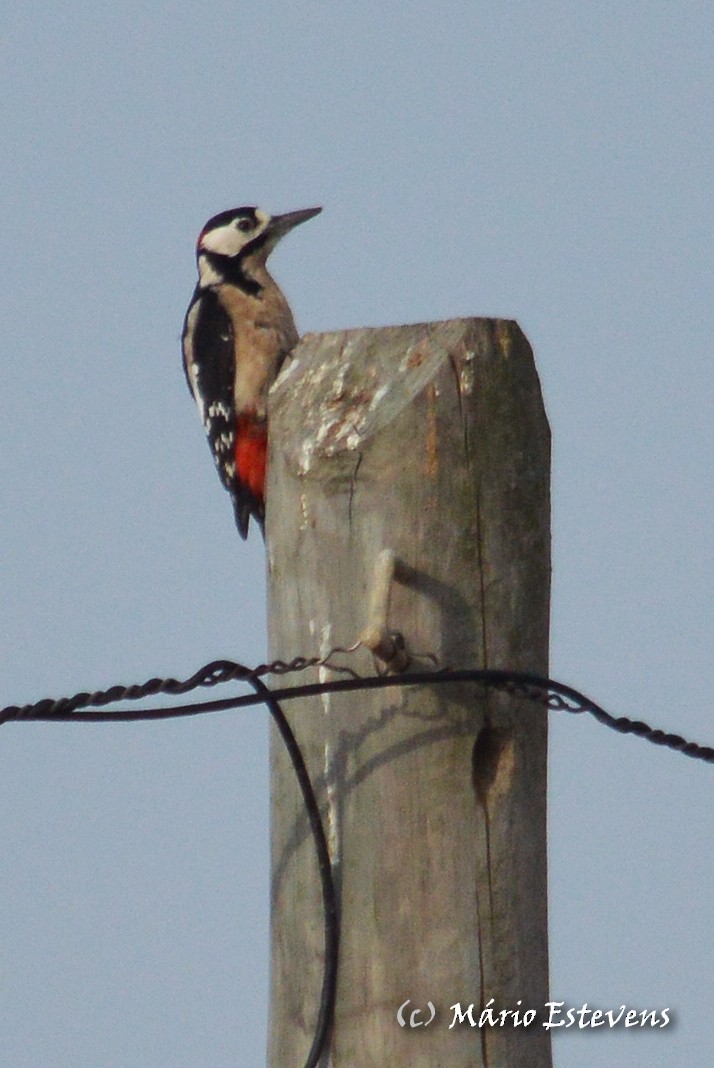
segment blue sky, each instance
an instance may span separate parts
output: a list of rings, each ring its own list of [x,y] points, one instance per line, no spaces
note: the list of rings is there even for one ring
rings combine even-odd
[[[0,426],[0,703],[19,702],[163,674],[186,674],[218,655],[255,663],[265,657],[263,557],[260,542],[239,543],[180,369],[179,334],[194,281],[193,243],[206,217],[233,204],[254,203],[275,212],[323,203],[324,213],[282,245],[272,261],[303,332],[484,314],[517,319],[533,344],[554,438],[552,672],[612,710],[713,744],[707,669],[712,641],[712,115],[714,11],[705,3],[542,3],[268,3],[8,5],[1,43],[3,378]],[[0,743],[0,852],[6,859],[0,906],[0,1059],[18,1068],[261,1063],[266,1024],[267,944],[267,726],[262,712],[135,726],[7,725]],[[712,1053],[709,1006],[712,935],[711,770],[572,717],[552,722],[550,805],[552,995],[603,1006],[672,1007],[679,1022],[666,1032],[561,1035],[554,1042],[556,1066],[705,1063]]]

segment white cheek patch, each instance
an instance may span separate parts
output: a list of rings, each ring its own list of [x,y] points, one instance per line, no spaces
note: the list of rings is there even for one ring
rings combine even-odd
[[[199,251],[204,251],[228,257],[233,257],[239,254],[243,247],[263,232],[271,221],[271,216],[266,212],[256,208],[255,216],[259,226],[248,232],[244,232],[237,228],[233,222],[206,232],[200,240]]]
[[[201,238],[200,249],[217,254],[231,257],[238,254],[251,235],[247,235],[236,229],[233,225],[229,224],[209,231]]]

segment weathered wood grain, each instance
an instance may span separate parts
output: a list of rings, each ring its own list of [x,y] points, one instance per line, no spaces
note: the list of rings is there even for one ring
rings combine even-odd
[[[272,391],[267,528],[271,657],[291,658],[353,643],[365,625],[371,578],[380,551],[389,547],[408,568],[408,583],[394,586],[389,621],[414,651],[435,653],[442,666],[510,668],[547,673],[549,594],[549,431],[530,347],[515,322],[465,318],[437,323],[306,336]],[[474,1005],[475,1018],[490,997],[496,1008],[542,1009],[548,997],[546,881],[546,712],[532,705],[455,686],[365,692],[293,702],[287,709],[320,796],[339,881],[343,930],[332,1066],[424,1067],[477,1065],[548,1068],[550,1040],[539,1021],[527,1027],[450,1028],[452,1004]],[[279,744],[272,744],[272,952],[270,1065],[299,1066],[309,1044],[317,1007],[323,953],[320,896],[313,849],[294,777]],[[428,1029],[400,1029],[395,1013],[408,997],[417,1008],[432,1000],[439,1013]],[[363,673],[373,673],[372,657],[362,650],[348,662]]]

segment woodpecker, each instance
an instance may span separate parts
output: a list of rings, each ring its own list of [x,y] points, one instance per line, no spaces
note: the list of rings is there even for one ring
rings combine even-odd
[[[209,219],[199,234],[196,247],[198,281],[186,314],[182,334],[183,364],[189,388],[198,406],[219,476],[232,498],[237,528],[242,538],[246,540],[251,516],[264,531],[267,445],[267,394],[286,356],[299,341],[290,306],[265,265],[269,255],[284,235],[322,210],[318,207],[273,216],[255,207],[242,207],[221,212]]]

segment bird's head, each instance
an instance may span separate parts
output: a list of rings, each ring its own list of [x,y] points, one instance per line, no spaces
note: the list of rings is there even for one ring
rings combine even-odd
[[[198,237],[196,250],[201,285],[210,285],[237,274],[251,275],[251,268],[264,266],[268,256],[282,237],[295,227],[318,214],[322,209],[318,207],[290,212],[274,216],[258,208],[247,206],[223,211],[208,220]]]

